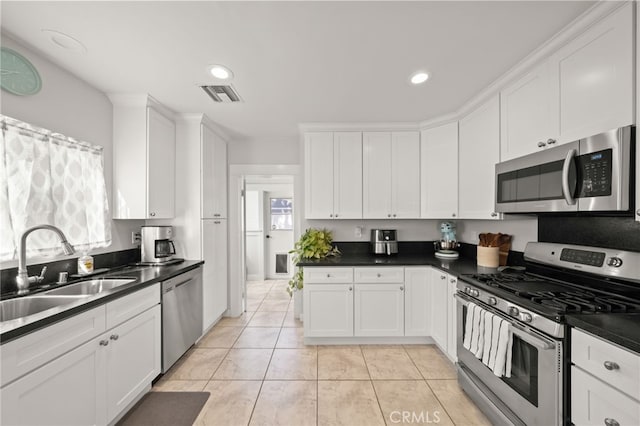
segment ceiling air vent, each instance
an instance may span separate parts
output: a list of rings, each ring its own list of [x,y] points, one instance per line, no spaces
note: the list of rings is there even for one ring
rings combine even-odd
[[[200,87],[216,102],[240,102],[240,99],[237,93],[232,86],[228,85],[206,85]]]

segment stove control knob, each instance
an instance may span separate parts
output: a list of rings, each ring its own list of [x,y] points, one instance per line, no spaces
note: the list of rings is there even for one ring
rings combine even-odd
[[[493,306],[497,305],[497,299],[494,297],[489,297],[488,302],[488,304]]]
[[[610,257],[607,264],[609,266],[615,267],[619,267],[621,266],[623,262],[622,259],[621,259],[617,257]]]
[[[471,296],[475,297],[479,297],[479,291],[475,289],[472,289],[471,292]]]
[[[509,310],[509,315],[516,317],[519,315],[519,311],[518,308],[514,307],[510,307]]]
[[[524,312],[523,314],[522,312],[522,317],[523,321],[528,322],[528,323],[532,322],[533,318],[531,314],[526,312]]]
[[[464,290],[465,294],[469,294],[469,295],[471,294],[471,290],[470,287],[465,287]]]

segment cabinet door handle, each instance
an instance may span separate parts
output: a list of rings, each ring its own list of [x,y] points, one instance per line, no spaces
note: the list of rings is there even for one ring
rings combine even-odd
[[[556,143],[556,140],[555,139],[551,139],[551,138],[547,140],[547,144],[550,145],[552,145]]]
[[[381,274],[379,273],[377,273],[377,277],[380,278],[381,276]]]
[[[348,290],[351,291],[354,289],[351,287],[349,287]]]
[[[391,217],[391,214],[388,214],[387,217]]]
[[[605,425],[608,426],[619,426],[620,424],[615,419],[609,418],[605,418],[604,421]]]
[[[640,210],[639,208],[636,212],[637,215],[640,216]]]
[[[446,278],[446,276],[442,275],[441,278],[443,280],[447,279]]]
[[[608,370],[610,371],[617,370],[619,369],[619,365],[615,362],[609,361],[605,361],[604,363],[604,367]]]
[[[149,215],[153,217],[157,214],[154,212],[150,212],[150,214]]]
[[[541,141],[537,143],[537,146],[541,148],[547,145],[546,144],[546,143],[542,141]]]
[[[326,277],[329,278],[331,277],[331,274],[327,274]]]
[[[222,214],[214,213],[213,216],[216,217],[220,217],[221,215]]]
[[[114,340],[118,340],[119,336],[120,335],[114,334],[110,336],[110,339],[116,341]]]
[[[395,218],[396,216],[396,214],[391,215]]]
[[[450,279],[451,284],[452,283],[455,283],[456,281],[456,279],[454,278],[452,279]]]
[[[452,213],[452,217],[456,217],[456,214],[454,213]]]
[[[101,340],[99,343],[100,346],[107,346],[109,343],[109,341],[107,340]]]
[[[400,290],[403,291],[404,289],[404,287],[402,286],[400,286]]]
[[[330,214],[329,217],[332,218],[333,218],[333,214]]]
[[[496,217],[499,215],[495,212],[492,212],[491,215],[491,217]]]

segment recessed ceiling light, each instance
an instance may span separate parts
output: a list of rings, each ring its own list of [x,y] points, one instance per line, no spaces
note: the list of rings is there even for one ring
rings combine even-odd
[[[222,65],[213,65],[209,67],[209,69],[210,73],[216,78],[223,80],[227,80],[232,78],[233,74],[230,69]]]
[[[86,53],[87,49],[80,41],[66,34],[56,30],[47,29],[43,29],[42,32],[46,34],[49,38],[53,44],[60,48],[71,51],[79,53]]]
[[[410,79],[411,83],[415,84],[415,85],[424,83],[424,82],[428,80],[429,76],[429,74],[425,72],[421,71],[413,74]]]

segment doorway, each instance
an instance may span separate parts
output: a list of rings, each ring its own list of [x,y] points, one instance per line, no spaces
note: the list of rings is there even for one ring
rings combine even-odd
[[[296,195],[301,193],[301,185],[300,166],[230,165],[230,172],[230,288],[230,316],[236,316],[249,309],[248,290],[255,292],[258,286],[281,287],[285,295],[286,284],[294,273],[294,269],[289,252],[293,247],[295,239],[299,237],[300,211],[296,202]]]

